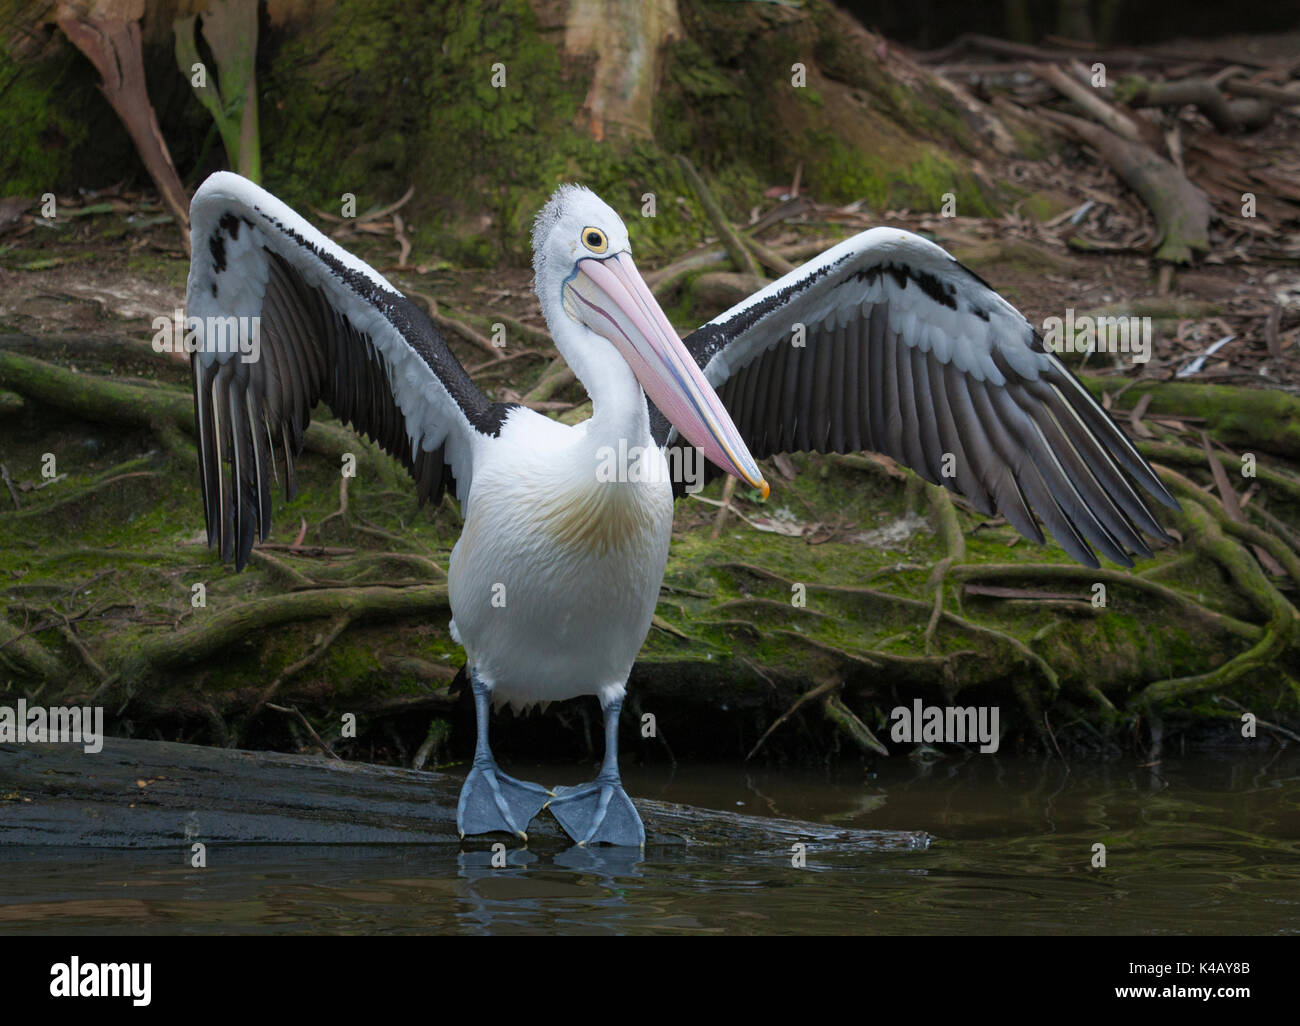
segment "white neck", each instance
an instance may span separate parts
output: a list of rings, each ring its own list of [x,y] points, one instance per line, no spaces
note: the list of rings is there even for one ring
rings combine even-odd
[[[587,438],[598,446],[617,445],[620,439],[626,439],[628,447],[651,444],[647,402],[643,391],[632,370],[610,342],[562,314],[551,327],[556,346],[587,391],[593,403],[593,413],[587,424]]]

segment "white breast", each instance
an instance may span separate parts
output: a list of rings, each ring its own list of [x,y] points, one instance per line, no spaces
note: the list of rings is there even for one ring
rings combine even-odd
[[[537,415],[514,416],[475,458],[475,474],[465,527],[450,559],[449,586],[454,631],[479,676],[493,688],[495,701],[524,706],[590,694],[605,696],[621,692],[653,618],[671,536],[673,499],[663,454],[653,448],[645,455],[646,481],[599,480],[596,450],[582,428],[569,428]]]

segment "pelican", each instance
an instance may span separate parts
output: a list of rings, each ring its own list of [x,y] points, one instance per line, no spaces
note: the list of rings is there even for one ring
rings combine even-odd
[[[1152,553],[1143,537],[1168,538],[1129,478],[1166,506],[1178,506],[1134,447],[1017,310],[938,245],[903,230],[880,226],[843,241],[681,339],[637,271],[626,226],[613,209],[585,187],[561,185],[537,217],[533,233],[535,290],[555,345],[591,396],[591,418],[569,427],[518,404],[492,402],[478,390],[430,319],[375,270],[331,241],[274,196],[233,173],[209,176],[191,201],[193,257],[187,284],[188,324],[245,316],[261,326],[256,356],[202,338],[191,356],[200,476],[209,544],[240,570],[271,527],[272,476],[283,462],[287,498],[294,495],[293,465],[312,411],[320,401],[407,466],[421,504],[454,490],[464,523],[447,568],[452,635],[463,648],[477,716],[476,750],[457,805],[460,835],[503,831],[526,840],[529,822],[546,807],[578,844],[645,845],[645,827],[620,781],[617,726],[630,671],[650,628],[669,550],[675,491],[670,456],[696,446],[713,467],[769,495],[757,460],[780,451],[879,451],[966,498],[984,514],[999,512],[1026,537],[1044,542],[1035,512],[1073,558],[1097,568],[1097,550],[1120,565]],[[488,738],[492,706],[522,707],[596,695],[604,712],[604,762],[590,784],[551,788],[511,778],[497,767]],[[602,473],[611,453],[638,453],[638,473]]]

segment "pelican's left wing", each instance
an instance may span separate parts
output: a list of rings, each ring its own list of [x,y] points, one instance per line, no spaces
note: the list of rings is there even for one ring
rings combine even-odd
[[[196,331],[199,347],[191,357],[201,482],[209,543],[242,569],[256,536],[264,540],[271,527],[271,480],[279,454],[283,458],[287,498],[296,490],[293,463],[318,400],[403,462],[415,480],[419,500],[438,499],[453,482],[463,503],[469,494],[475,438],[496,435],[511,406],[492,403],[477,389],[429,318],[372,268],[331,241],[268,192],[238,175],[222,172],[208,177],[191,203],[192,259],[187,288],[187,330]]]
[[[1042,542],[1035,512],[1072,556],[1091,567],[1099,565],[1091,545],[1119,564],[1132,565],[1129,553],[1151,555],[1141,532],[1165,541],[1168,537],[1124,474],[1125,470],[1164,505],[1178,505],[1128,439],[1014,307],[936,244],[903,230],[881,227],[845,240],[688,335],[684,342],[727,407],[754,457],[792,451],[879,451],[966,498],[984,513],[1000,512],[1026,537]],[[652,429],[659,444],[682,445],[662,415],[652,409]]]

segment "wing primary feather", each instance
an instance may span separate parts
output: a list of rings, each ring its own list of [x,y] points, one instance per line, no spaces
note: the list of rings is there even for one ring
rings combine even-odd
[[[968,385],[973,404],[992,441],[995,450],[1015,480],[1029,508],[1041,518],[1063,548],[1076,559],[1092,567],[1100,566],[1095,554],[1056,501],[1050,490],[1043,481],[1030,454],[1011,438],[994,407],[987,383],[971,379]],[[1037,529],[1038,540],[1042,538],[1041,529]]]
[[[831,346],[831,370],[828,385],[829,397],[829,431],[828,444],[830,451],[840,453],[845,452],[845,394],[846,334],[844,324],[838,324],[829,334],[825,342]]]
[[[974,401],[973,381],[950,363],[943,366],[945,391],[974,473],[978,475],[993,499],[994,508],[1025,537],[1040,543],[1045,539],[1025,501],[1024,496],[1008,462],[996,448],[989,429],[985,427]]]
[[[845,360],[844,373],[841,385],[844,397],[845,437],[845,452],[860,452],[864,447],[860,411],[860,396],[862,391],[861,372],[865,362],[862,358],[862,341],[864,334],[864,325],[861,316],[852,316],[845,326]]]
[[[748,389],[754,370],[752,364],[748,364],[740,369],[734,377],[736,384],[733,401],[735,405],[729,411],[738,430],[743,432],[742,425],[746,410],[746,402]]]
[[[927,354],[912,346],[908,346],[900,353],[900,362],[907,362],[910,388],[906,394],[912,399],[909,405],[909,419],[915,425],[910,433],[914,440],[914,448],[918,450],[921,461],[921,475],[934,484],[942,484],[945,479],[941,474],[944,449],[939,439],[926,364]]]
[[[765,397],[764,414],[765,436],[761,445],[763,457],[783,449],[782,440],[783,425],[781,420],[783,385],[787,364],[785,349],[788,343],[778,342],[776,346],[765,353],[764,360],[771,365],[768,390]]]
[[[1076,488],[1086,496],[1092,511],[1116,540],[1128,551],[1148,559],[1152,553],[1139,531],[1114,498],[1121,489],[1108,488],[1102,481],[1104,463],[1093,465],[1080,451],[1074,440],[1066,434],[1056,416],[1056,412],[1050,405],[1035,403],[1022,384],[1007,388],[1007,394],[1034,423],[1041,432],[1046,443],[1065,467]],[[1124,479],[1115,471],[1123,490],[1131,491]]]
[[[757,402],[756,397],[758,392],[759,380],[761,376],[761,361],[757,359],[750,362],[746,369],[747,373],[741,411],[742,420],[737,425],[743,438],[752,438]]]
[[[1058,363],[1045,376],[1047,381],[1056,386],[1072,409],[1089,425],[1117,462],[1160,502],[1170,508],[1178,511],[1181,507],[1119,428],[1068,369]]]
[[[211,389],[211,370],[200,361],[199,353],[191,353],[192,380],[199,461],[199,474],[203,503],[208,546],[213,547],[218,539],[216,504],[219,496],[219,487],[220,462],[215,447],[214,429],[210,403]]]
[[[869,365],[868,382],[871,389],[868,405],[870,444],[871,450],[888,454],[889,440],[886,428],[889,399],[892,391],[886,376],[886,336],[888,328],[888,308],[882,303],[873,307],[870,314],[868,347]]]
[[[1098,476],[1108,494],[1138,528],[1155,538],[1166,542],[1173,541],[1155,519],[1147,505],[1134,489],[1116,461],[1084,421],[1055,387],[1041,380],[1025,383],[1024,388],[1032,397],[1054,413],[1063,431],[1067,432],[1081,452],[1089,469]]]
[[[990,402],[1013,441],[1018,441],[1031,460],[1054,503],[1062,512],[1075,534],[1101,551],[1103,555],[1122,565],[1132,567],[1132,562],[1123,547],[1094,512],[1095,496],[1091,500],[1084,496],[1037,424],[1021,410],[1005,387],[992,386],[986,383],[985,390]],[[1091,475],[1077,482],[1079,486],[1085,486]]]
[[[829,331],[823,327],[818,331],[815,342],[811,342],[816,370],[811,399],[812,405],[810,411],[813,448],[822,453],[828,452],[832,416],[830,393],[830,387],[833,359],[833,340]]]
[[[903,411],[903,397],[901,393],[901,374],[899,366],[899,338],[893,331],[886,330],[884,337],[884,387],[886,454],[897,461],[905,463],[907,458],[903,437],[905,426]]]
[[[994,514],[993,501],[973,468],[963,443],[963,432],[958,429],[946,393],[943,365],[932,352],[925,355],[921,369],[914,368],[914,377],[922,373],[926,378],[930,397],[934,405],[934,422],[943,452],[953,454],[956,486],[951,478],[943,478],[943,484],[965,496],[978,510],[986,515]]]
[[[254,386],[251,380],[244,393],[245,400],[243,413],[247,424],[250,438],[256,484],[257,534],[259,540],[265,540],[271,530],[271,492],[269,462],[269,453],[261,427],[260,403],[253,391]]]
[[[233,358],[226,366],[237,368],[230,376],[226,390],[227,409],[232,433],[232,478],[234,485],[235,545],[235,561],[237,571],[246,564],[252,547],[257,520],[254,494],[257,486],[254,475],[252,431],[247,416],[244,395],[246,388],[240,379],[247,375],[238,373],[238,369],[248,366]]]
[[[801,349],[799,359],[799,374],[798,391],[796,404],[795,447],[797,451],[806,452],[813,451],[812,416],[812,406],[815,381],[815,358],[809,346],[808,332],[804,338],[805,344]]]
[[[785,352],[785,369],[782,379],[780,414],[781,432],[779,446],[775,451],[788,452],[794,448],[796,440],[796,404],[802,371],[802,353],[806,352],[806,347],[795,346],[792,341],[779,346]]]
[[[768,401],[771,394],[771,383],[776,369],[776,361],[770,358],[773,354],[769,351],[764,351],[755,361],[758,365],[758,374],[755,388],[754,407],[751,413],[750,431],[746,438],[753,439],[754,447],[750,450],[756,459],[767,454],[767,438],[770,415]]]
[[[229,560],[232,550],[233,512],[231,508],[229,479],[225,469],[229,461],[230,451],[226,421],[223,383],[221,379],[227,365],[217,365],[211,374],[208,400],[213,420],[214,436],[217,458],[217,498],[215,508],[218,537],[217,542],[219,551],[223,560]]]

